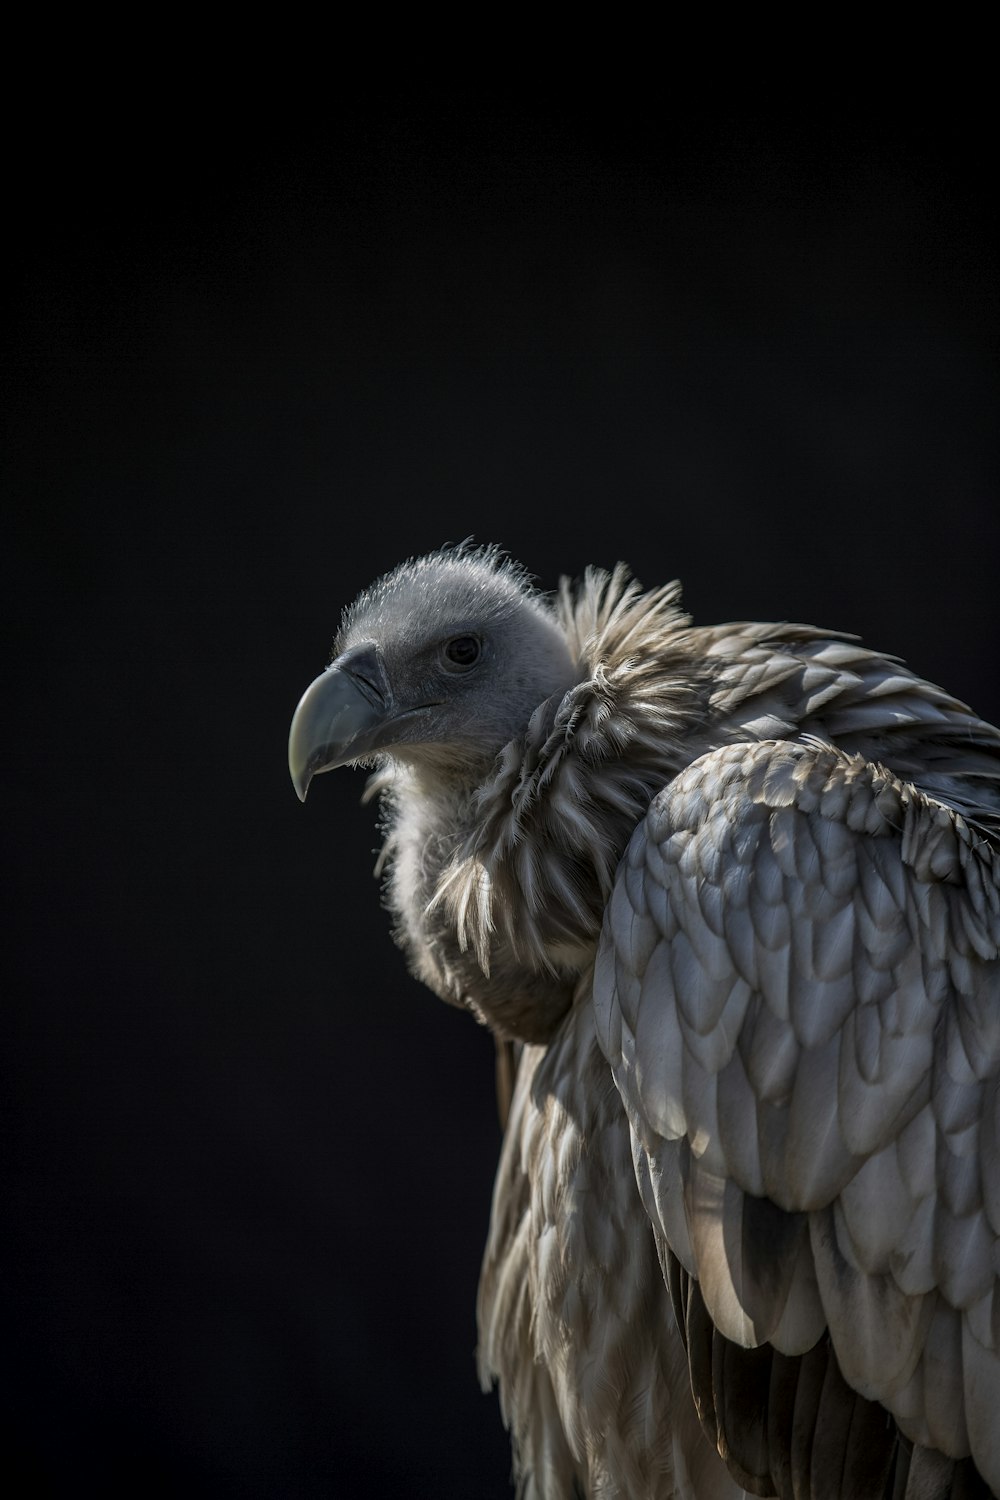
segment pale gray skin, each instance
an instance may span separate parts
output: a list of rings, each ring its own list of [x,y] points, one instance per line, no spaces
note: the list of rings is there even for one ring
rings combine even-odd
[[[349,674],[358,655],[370,647],[380,661],[390,702],[372,723],[376,730],[365,758],[376,750],[452,791],[457,786],[474,787],[484,778],[500,749],[522,729],[539,703],[556,693],[561,697],[581,673],[562,631],[542,600],[525,591],[522,578],[514,569],[468,569],[460,553],[413,565],[372,586],[345,614],[328,671]],[[471,663],[454,662],[446,652],[450,641],[473,635],[482,649]],[[353,735],[320,770],[358,758]],[[334,693],[333,681],[323,677],[324,692]],[[299,752],[297,728],[292,756]],[[292,775],[301,783],[302,773],[297,767]]]
[[[498,1174],[479,1302],[481,1378],[498,1382],[522,1496],[716,1500],[743,1493],[814,1494],[911,1497],[985,1492],[968,1456],[1000,1491],[1000,866],[1000,732],[892,660],[811,626],[742,624],[695,629],[679,609],[676,585],[643,596],[623,571],[591,574],[550,604],[493,551],[456,550],[401,566],[347,611],[330,668],[306,691],[292,725],[289,766],[301,797],[315,773],[359,760],[379,767],[370,788],[382,798],[388,900],[413,971],[434,990],[524,1046]],[[774,1350],[767,1428],[745,1398]],[[743,1351],[759,1360],[748,1386]]]

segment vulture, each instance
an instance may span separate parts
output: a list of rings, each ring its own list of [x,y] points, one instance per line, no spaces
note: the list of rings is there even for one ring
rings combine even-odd
[[[342,765],[368,765],[385,838],[378,864],[397,939],[418,979],[492,1029],[509,1095],[477,1305],[481,1382],[495,1385],[512,1440],[514,1483],[524,1500],[763,1496],[902,1500],[1000,1495],[1000,732],[945,692],[849,635],[787,622],[693,626],[674,583],[645,592],[621,563],[544,596],[500,549],[462,544],[398,566],[345,610],[329,667],[305,690],[291,724],[288,762],[300,800],[316,775]]]

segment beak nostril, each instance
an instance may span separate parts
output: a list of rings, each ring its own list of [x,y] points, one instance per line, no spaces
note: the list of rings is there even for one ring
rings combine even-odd
[[[355,669],[351,669],[350,674],[368,698],[379,703],[384,703],[386,697],[376,682],[362,671]]]
[[[379,649],[374,642],[368,641],[355,646],[339,657],[335,665],[350,677],[366,700],[374,707],[383,710],[389,705],[391,695],[388,681]]]

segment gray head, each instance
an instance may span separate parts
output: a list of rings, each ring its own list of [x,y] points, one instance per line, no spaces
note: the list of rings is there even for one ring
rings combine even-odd
[[[533,590],[524,571],[493,548],[462,548],[441,551],[400,566],[370,587],[345,612],[329,668],[306,690],[293,719],[289,742],[289,771],[303,801],[312,776],[340,765],[390,758],[453,778],[479,779],[505,744],[524,728],[539,702],[570,687],[580,673],[548,603]]]

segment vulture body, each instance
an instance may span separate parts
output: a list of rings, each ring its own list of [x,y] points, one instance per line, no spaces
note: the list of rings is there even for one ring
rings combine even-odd
[[[382,800],[387,901],[413,971],[446,1001],[470,1008],[517,1060],[479,1293],[480,1377],[498,1386],[522,1497],[852,1497],[959,1497],[1000,1492],[1000,732],[893,660],[825,630],[781,623],[692,627],[673,584],[644,594],[622,566],[543,598],[497,550],[464,547],[403,564],[347,610],[329,669],[303,695],[290,734],[290,768],[301,797],[314,774],[348,762],[375,765],[371,791]]]

